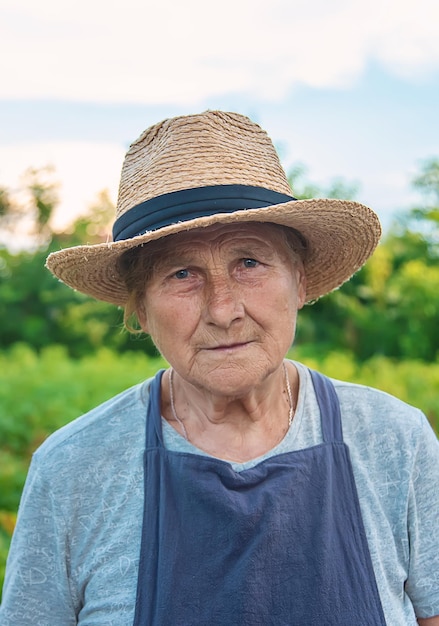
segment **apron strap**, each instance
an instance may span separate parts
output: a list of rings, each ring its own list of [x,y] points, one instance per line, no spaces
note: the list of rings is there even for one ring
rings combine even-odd
[[[161,392],[161,381],[165,370],[161,369],[154,377],[151,382],[149,388],[149,398],[147,412],[145,439],[146,437],[145,446],[146,449],[155,448],[161,444],[163,446],[163,440],[161,418],[161,408],[160,404]]]
[[[339,401],[333,384],[329,378],[314,370],[309,369],[314,388],[317,401],[319,406],[321,418],[322,435],[324,443],[339,442],[343,442],[343,436]]]

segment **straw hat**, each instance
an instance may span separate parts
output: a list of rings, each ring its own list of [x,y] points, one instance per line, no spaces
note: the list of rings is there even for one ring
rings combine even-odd
[[[349,279],[365,262],[377,246],[381,232],[379,221],[374,212],[357,202],[333,199],[295,200],[271,140],[259,126],[240,114],[217,111],[208,111],[200,114],[168,119],[147,129],[129,148],[122,169],[115,222],[113,229],[113,241],[95,245],[82,245],[58,251],[49,255],[46,264],[51,272],[70,287],[99,299],[119,305],[125,305],[128,295],[125,286],[118,273],[116,261],[122,252],[168,235],[217,223],[269,222],[293,228],[301,233],[307,243],[305,269],[307,280],[307,301],[312,301],[333,290]]]

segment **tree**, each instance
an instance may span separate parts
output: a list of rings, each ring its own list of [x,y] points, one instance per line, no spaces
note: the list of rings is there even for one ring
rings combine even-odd
[[[110,304],[95,300],[71,289],[54,278],[44,266],[48,253],[56,249],[87,243],[99,243],[106,240],[110,221],[115,209],[106,190],[99,194],[87,215],[78,217],[64,233],[56,233],[51,227],[51,219],[58,204],[57,185],[51,169],[37,170],[29,169],[23,179],[23,189],[13,194],[9,189],[0,189],[0,227],[5,243],[0,249],[0,348],[6,348],[18,342],[24,342],[38,350],[50,344],[60,344],[65,346],[72,357],[84,356],[104,345],[119,351],[140,350],[156,355],[156,350],[149,338],[134,337],[122,328],[123,311]],[[25,226],[28,237],[26,241],[27,248],[20,251],[7,246]]]
[[[428,264],[435,263],[439,260],[439,159],[432,158],[422,162],[420,174],[413,178],[413,186],[420,192],[424,204],[412,208],[401,221],[400,228],[400,234],[407,242],[413,245],[413,241],[417,242],[414,252],[423,256]]]
[[[50,241],[52,233],[50,226],[50,220],[58,204],[58,184],[55,178],[55,172],[51,166],[39,169],[30,168],[23,174],[21,187],[13,192],[4,187],[0,189],[0,239],[2,246],[14,250],[25,248],[34,249],[45,245]]]
[[[387,235],[367,264],[347,283],[303,311],[299,319],[298,342],[312,346],[314,350],[323,351],[334,348],[351,350],[361,361],[380,354],[397,358],[415,358],[434,361],[439,353],[439,334],[436,329],[439,316],[439,162],[436,158],[424,162],[420,174],[414,178],[413,184],[423,197],[423,203],[409,210],[393,223]]]

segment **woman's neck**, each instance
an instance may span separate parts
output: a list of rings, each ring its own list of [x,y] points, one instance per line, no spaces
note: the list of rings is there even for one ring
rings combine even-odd
[[[289,428],[297,401],[298,389],[298,372],[292,364],[287,363],[279,368],[261,385],[238,397],[231,398],[216,395],[197,388],[185,380],[174,371],[168,370],[162,378],[162,415],[180,434],[196,447],[216,457],[237,462],[243,462],[262,455],[274,447],[282,440]]]

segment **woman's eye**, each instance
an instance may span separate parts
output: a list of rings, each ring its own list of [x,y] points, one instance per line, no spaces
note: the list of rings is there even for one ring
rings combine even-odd
[[[189,270],[187,269],[180,269],[174,273],[174,277],[178,279],[184,279],[188,277],[189,275]]]
[[[250,258],[245,258],[244,260],[243,258],[243,263],[244,267],[249,268],[253,268],[257,266],[259,262],[254,259]]]

